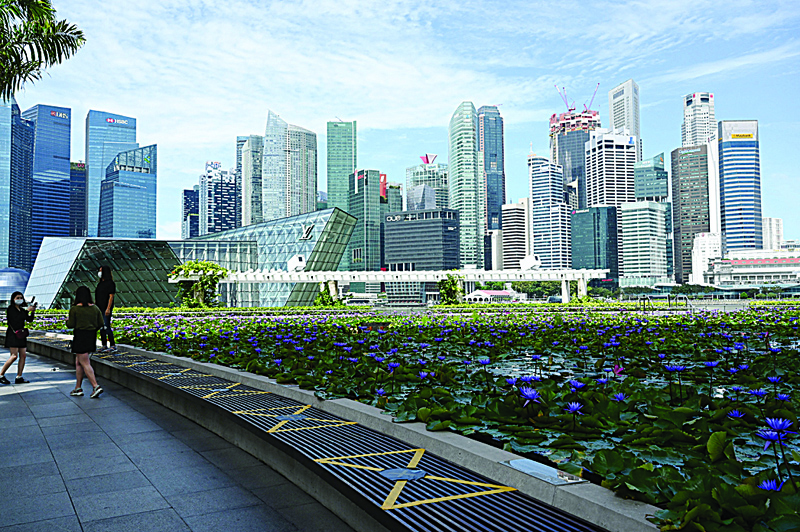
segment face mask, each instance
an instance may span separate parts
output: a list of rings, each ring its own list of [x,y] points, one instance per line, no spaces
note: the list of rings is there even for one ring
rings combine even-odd
[[[24,304],[24,300],[22,299],[15,299],[15,304],[20,305]]]
[[[102,272],[98,272],[98,277],[101,278],[102,278]]]

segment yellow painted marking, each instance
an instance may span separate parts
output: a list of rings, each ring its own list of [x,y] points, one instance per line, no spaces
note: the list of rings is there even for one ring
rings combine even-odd
[[[321,425],[308,427],[304,427],[285,429],[278,430],[279,426],[288,422],[289,421],[283,421],[271,429],[270,428],[267,432],[271,433],[276,432],[282,432],[295,431],[315,429],[322,428],[330,428],[342,426],[347,425],[358,424],[355,422],[340,422],[335,424]]]
[[[414,452],[416,453],[420,451],[424,453],[424,449],[407,449],[409,450],[388,451],[390,452],[373,453],[345,456],[340,456],[325,458],[315,459],[314,461],[321,463],[331,460],[341,460],[345,459],[387,455],[409,453]]]
[[[478,496],[507,492],[512,491],[516,491],[516,488],[505,487],[503,488],[492,490],[444,497],[415,501],[407,503],[397,504],[387,507],[388,497],[381,509],[389,510],[408,507],[425,504],[441,502]]]
[[[258,416],[265,417],[278,417],[278,414],[263,414],[258,412],[272,411],[293,408],[299,408],[295,406],[284,406],[282,407],[278,407],[263,409],[265,408],[257,409],[236,411],[232,412],[233,414],[248,415]],[[311,407],[311,405],[304,405],[294,412],[290,414],[280,414],[283,415],[297,415],[302,413],[307,409]],[[265,393],[271,393],[269,392],[262,392]]]
[[[423,455],[425,451],[424,449],[417,449],[415,454],[410,461],[407,467],[410,468],[416,468]]]
[[[456,483],[479,486],[484,487],[488,487],[507,490],[515,490],[515,488],[511,488],[504,486],[478,482],[448,478],[426,475],[425,479],[436,480],[440,481]]]
[[[401,480],[396,482],[393,488],[385,500],[381,507],[381,508],[385,510],[389,510],[395,508],[395,504],[397,499],[405,486],[407,482],[406,480]]]
[[[283,420],[278,423],[278,424],[271,428],[267,430],[268,433],[272,433],[277,432],[280,428],[281,427],[287,423],[288,423],[288,420]]]

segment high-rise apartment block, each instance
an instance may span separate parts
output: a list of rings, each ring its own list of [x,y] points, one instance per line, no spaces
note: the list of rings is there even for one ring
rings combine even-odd
[[[783,238],[783,220],[779,218],[764,217],[762,220],[763,246],[763,250],[777,250],[781,249]]]
[[[87,232],[89,237],[98,236],[100,193],[100,186],[106,175],[106,170],[109,165],[119,153],[140,147],[136,141],[136,119],[131,117],[99,111],[89,110],[85,122],[85,151],[87,175]]]
[[[9,101],[0,101],[0,268],[16,268],[28,271],[32,270],[31,253],[32,182],[34,139],[34,126],[21,118],[20,110],[13,96]]]
[[[637,161],[642,159],[642,148],[640,124],[639,86],[631,79],[630,79],[610,90],[608,94],[610,127],[608,128],[613,132],[627,132],[639,139],[637,157]]]
[[[483,267],[486,206],[485,194],[486,190],[477,142],[477,114],[474,106],[469,100],[460,104],[452,116],[449,125],[449,174],[448,179],[450,208],[458,210],[460,218],[460,260],[462,267],[472,266],[480,269]]]
[[[622,203],[618,210],[619,248],[621,277],[628,279],[635,279],[634,284],[646,283],[667,282],[668,268],[666,249],[667,242],[666,225],[667,204],[649,201]]]
[[[157,149],[156,144],[119,153],[107,167],[105,180],[101,183],[100,204],[100,220],[98,231],[100,237],[129,238],[156,238]]]
[[[245,138],[241,151],[241,184],[242,196],[241,200],[242,210],[242,225],[245,226],[263,222],[262,170],[264,138],[258,135],[252,135]]]
[[[70,162],[70,221],[69,236],[78,237],[83,237],[87,235],[86,191],[86,165],[82,162]]]
[[[591,131],[585,146],[586,170],[586,194],[588,206],[618,206],[622,204],[635,201],[635,190],[634,167],[637,160],[638,146],[638,139],[634,136],[622,133],[614,133],[606,129]]]
[[[436,208],[449,208],[449,202],[448,168],[446,164],[440,164],[433,163],[438,155],[432,154],[427,154],[421,157],[423,163],[419,165],[407,168],[406,173],[406,191],[410,190],[415,187],[421,185],[427,185],[434,189],[435,194]]]
[[[564,182],[567,187],[565,191],[573,190],[577,208],[587,208],[586,171],[586,143],[589,139],[589,133],[601,126],[600,117],[597,111],[587,110],[579,113],[573,111],[559,114],[553,114],[550,119],[550,158],[553,163],[562,166],[564,173]]]
[[[316,210],[317,190],[317,147],[316,134],[306,129],[289,124],[273,112],[269,110],[264,140],[262,170],[262,209],[263,221],[299,215]]]
[[[515,270],[521,269],[521,261],[527,256],[533,254],[532,243],[533,229],[531,200],[527,198],[521,198],[518,203],[503,205],[502,254],[503,261],[501,267],[496,267],[492,269]]]
[[[571,264],[573,269],[605,269],[609,270],[608,278],[616,280],[619,276],[619,261],[617,211],[617,207],[605,206],[572,211],[570,219],[571,241]]]
[[[182,199],[182,215],[181,238],[186,239],[194,238],[200,235],[200,186],[195,184],[192,189],[183,190]]]
[[[485,197],[486,201],[486,230],[502,229],[502,207],[505,202],[504,141],[503,119],[496,106],[481,106],[477,112],[478,150],[481,152],[483,179],[486,187]]]
[[[720,206],[722,231],[725,236],[727,251],[757,250],[763,248],[761,194],[758,122],[754,120],[719,121],[718,131]]]
[[[684,98],[684,117],[682,125],[682,147],[686,147],[697,146],[709,143],[716,138],[717,132],[717,124],[715,116],[714,94],[705,92],[687,94]]]
[[[329,208],[336,207],[346,211],[348,206],[349,198],[349,176],[354,173],[357,167],[357,121],[348,122],[340,121],[327,122],[327,182],[328,204]]]
[[[532,241],[533,253],[539,257],[542,269],[569,269],[571,265],[569,206],[564,202],[564,183],[562,166],[551,163],[547,158],[529,154],[528,159],[533,236]]]
[[[229,230],[237,228],[236,213],[236,196],[237,186],[234,172],[221,169],[221,163],[209,161],[205,165],[205,171],[200,177],[199,210],[200,217],[199,230],[201,235]]]
[[[33,170],[32,179],[31,257],[31,264],[34,263],[44,236],[70,236],[70,155],[71,109],[47,105],[37,105],[22,112],[22,118],[34,126]]]

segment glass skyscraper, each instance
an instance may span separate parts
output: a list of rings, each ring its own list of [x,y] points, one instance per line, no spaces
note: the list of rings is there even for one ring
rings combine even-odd
[[[546,158],[530,154],[528,160],[531,205],[532,207],[533,253],[539,257],[542,269],[567,269],[571,268],[570,229],[570,210],[564,199],[563,167],[552,163]]]
[[[440,209],[449,208],[448,165],[433,162],[437,156],[434,154],[427,154],[422,156],[423,164],[406,168],[406,190],[409,191],[413,188],[422,185],[426,185],[432,188],[435,193],[436,208]]]
[[[452,116],[449,125],[448,135],[449,163],[449,198],[450,208],[458,210],[460,218],[460,255],[462,267],[471,266],[482,270],[484,258],[484,240],[486,211],[486,186],[483,180],[483,173],[479,161],[477,126],[477,114],[473,102],[465,101],[460,104]]]
[[[695,236],[699,233],[709,233],[712,226],[712,210],[711,203],[713,193],[710,189],[709,170],[710,163],[708,145],[702,145],[676,149],[671,153],[672,169],[672,203],[674,227],[674,266],[676,283],[689,283],[689,277],[692,272],[692,252]]]
[[[157,148],[155,144],[119,153],[107,168],[106,178],[101,185],[99,236],[121,238],[145,238],[154,239],[156,235]]]
[[[100,197],[100,186],[106,175],[106,170],[109,165],[119,153],[140,147],[136,141],[136,119],[131,117],[101,111],[89,110],[85,122],[85,153],[87,172],[87,230],[88,236],[98,236]]]
[[[407,190],[406,210],[410,211],[429,210],[437,208],[435,190],[431,187],[422,183]]]
[[[655,201],[666,205],[666,238],[667,276],[674,277],[674,249],[672,221],[672,207],[669,201],[669,192],[668,173],[665,169],[664,152],[652,158],[643,160],[634,164],[634,186],[636,201]]]
[[[0,268],[17,268],[30,271],[33,265],[31,255],[31,234],[32,176],[34,140],[34,126],[20,117],[20,110],[14,98],[8,101],[0,101]]]
[[[587,208],[586,157],[586,143],[589,139],[589,133],[600,127],[601,123],[598,111],[588,110],[580,113],[570,112],[552,115],[550,119],[550,160],[564,169],[564,185],[571,185],[570,188],[575,191],[577,198],[577,206],[581,209]]]
[[[571,264],[573,269],[609,269],[609,278],[618,280],[619,274],[617,211],[616,207],[605,206],[573,211],[570,218],[571,242]]]
[[[70,232],[69,236],[78,237],[83,237],[87,235],[86,191],[86,165],[82,162],[70,162]]]
[[[236,213],[236,196],[237,186],[234,172],[221,169],[221,162],[207,161],[205,165],[205,173],[200,176],[199,195],[199,232],[201,236],[237,228]]]
[[[349,176],[354,173],[357,167],[357,126],[356,121],[349,122],[337,121],[327,122],[327,179],[328,207],[336,207],[346,211],[348,207],[349,197]]]
[[[182,231],[181,238],[184,239],[194,238],[200,236],[199,210],[200,198],[199,200],[200,189],[200,185],[196,185],[191,189],[183,190],[182,199]]]
[[[31,263],[34,263],[43,238],[47,236],[70,236],[70,155],[71,109],[46,105],[37,105],[21,113],[23,118],[35,126],[33,162],[31,235]]]
[[[483,176],[486,186],[486,230],[502,229],[502,206],[505,202],[504,141],[503,119],[496,106],[482,106],[477,110],[478,122],[478,150],[482,152]]]
[[[379,271],[382,265],[381,238],[381,214],[387,210],[381,207],[381,173],[377,170],[358,170],[350,175],[348,213],[357,218],[356,223],[340,269],[344,271]],[[351,287],[351,291],[363,291],[363,289],[355,290]]]
[[[754,120],[743,120],[739,121],[720,121],[718,127],[719,166],[720,200],[722,230],[725,236],[728,251],[762,249],[763,243],[758,122]]]
[[[241,186],[242,196],[241,200],[242,210],[242,226],[263,222],[262,172],[263,152],[263,146],[264,138],[257,135],[252,135],[246,138],[241,150]]]

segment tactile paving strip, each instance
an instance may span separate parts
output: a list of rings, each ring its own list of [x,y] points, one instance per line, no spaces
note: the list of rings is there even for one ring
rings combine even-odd
[[[97,358],[156,380],[216,405],[263,431],[306,457],[364,497],[363,505],[375,505],[392,517],[392,529],[423,532],[438,531],[476,532],[522,530],[548,532],[587,532],[604,530],[518,492],[515,488],[498,483],[406,443],[296,401],[184,367],[121,349],[118,353],[93,355]],[[41,336],[30,339],[65,350],[69,349],[67,341]]]

